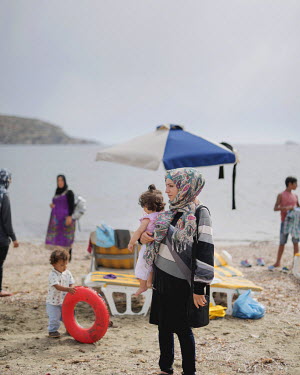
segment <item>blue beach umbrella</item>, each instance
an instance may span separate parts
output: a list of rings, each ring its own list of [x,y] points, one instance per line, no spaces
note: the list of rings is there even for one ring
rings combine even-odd
[[[161,125],[156,128],[156,130],[148,134],[136,137],[127,142],[104,149],[97,153],[96,161],[109,161],[153,170],[157,170],[162,162],[166,170],[177,168],[190,167],[200,167],[217,165],[221,166],[225,164],[234,164],[236,167],[237,159],[236,151],[229,149],[230,145],[226,146],[222,144],[213,142],[204,138],[185,131],[182,126],[176,125]],[[233,197],[233,210],[235,207],[235,202]],[[235,179],[235,166],[234,172],[233,183]],[[233,184],[233,194],[234,192],[234,182]]]

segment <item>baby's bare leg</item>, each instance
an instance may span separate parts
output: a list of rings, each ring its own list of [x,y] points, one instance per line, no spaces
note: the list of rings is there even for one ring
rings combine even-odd
[[[140,285],[139,289],[137,291],[134,295],[137,296],[144,292],[148,289],[147,284],[147,280],[145,280],[139,279]]]

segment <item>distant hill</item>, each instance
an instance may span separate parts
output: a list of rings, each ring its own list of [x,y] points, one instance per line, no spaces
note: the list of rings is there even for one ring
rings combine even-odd
[[[84,144],[97,143],[95,141],[73,138],[64,133],[61,127],[42,121],[35,119],[10,116],[0,115],[0,144]]]
[[[300,144],[294,141],[288,140],[284,143],[287,145],[298,145]]]

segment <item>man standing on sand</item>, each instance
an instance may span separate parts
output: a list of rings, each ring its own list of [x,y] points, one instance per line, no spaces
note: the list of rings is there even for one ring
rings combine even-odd
[[[0,297],[6,297],[11,295],[10,293],[2,291],[2,278],[3,264],[6,258],[9,248],[10,240],[12,240],[14,247],[18,247],[19,245],[12,227],[10,203],[8,195],[7,190],[11,181],[11,176],[10,172],[6,169],[0,169]]]
[[[283,254],[284,248],[288,238],[288,233],[284,233],[284,222],[289,210],[293,210],[295,207],[299,207],[299,201],[297,195],[292,192],[292,190],[296,190],[297,186],[297,179],[293,177],[287,177],[285,181],[286,186],[286,190],[279,194],[278,194],[276,202],[274,207],[274,211],[280,211],[281,213],[280,241],[280,244],[278,249],[277,258],[275,264],[268,267],[271,272],[274,268],[280,266],[281,258]],[[298,243],[300,239],[292,237],[292,240],[294,248],[294,254],[299,253],[299,247]]]

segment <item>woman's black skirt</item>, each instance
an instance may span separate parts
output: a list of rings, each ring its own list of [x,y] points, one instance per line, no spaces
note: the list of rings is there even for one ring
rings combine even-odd
[[[186,280],[174,277],[154,266],[153,294],[150,315],[150,323],[171,331],[174,332],[190,327],[188,319],[188,313],[191,300],[191,291],[189,283]]]

